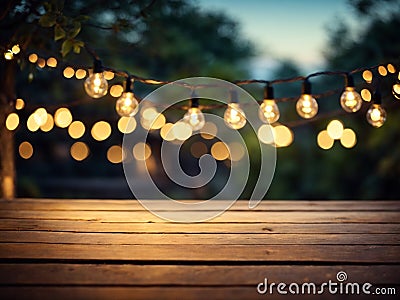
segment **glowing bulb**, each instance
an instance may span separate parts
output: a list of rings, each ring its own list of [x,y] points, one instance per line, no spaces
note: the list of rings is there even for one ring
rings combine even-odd
[[[395,98],[400,100],[400,82],[397,82],[399,83],[394,84],[392,88],[392,92]]]
[[[107,94],[108,86],[107,80],[104,77],[103,73],[93,73],[86,79],[84,85],[86,92],[90,97],[95,98],[100,98],[106,95]]]
[[[266,123],[270,123],[271,124],[279,120],[280,114],[279,109],[275,101],[273,100],[265,99],[261,105],[260,104],[259,112],[259,116],[260,120]]]
[[[135,115],[138,111],[138,105],[139,105],[137,100],[132,92],[124,92],[120,98],[116,101],[116,110],[119,115],[123,117],[131,117]]]
[[[15,45],[11,48],[11,50],[13,54],[17,54],[20,53],[20,46],[17,44]]]
[[[386,111],[382,108],[380,104],[373,104],[367,112],[366,118],[367,116],[367,121],[374,127],[378,128],[382,126],[386,120]]]
[[[11,50],[6,51],[8,52],[4,52],[4,58],[7,60],[12,60],[13,58],[13,54]]]
[[[298,100],[296,104],[296,109],[299,116],[305,119],[308,119],[312,118],[317,114],[318,110],[318,104],[315,98],[314,98],[309,94],[302,94],[300,98]]]
[[[347,112],[354,112],[358,111],[361,107],[362,103],[362,99],[360,95],[354,88],[355,87],[347,86],[341,96],[340,101],[340,103],[343,109]]]
[[[244,127],[247,121],[246,118],[244,111],[241,109],[238,103],[229,103],[227,109],[225,110],[224,117],[225,124],[229,127],[233,129],[240,129]]]
[[[201,110],[197,107],[191,107],[191,109],[190,107],[185,115],[184,114],[183,121],[187,123],[191,126],[192,130],[192,131],[196,131],[202,129],[205,123],[205,119],[203,114]]]

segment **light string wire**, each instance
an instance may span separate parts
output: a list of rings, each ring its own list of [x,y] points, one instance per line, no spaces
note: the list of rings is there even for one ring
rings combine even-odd
[[[232,83],[240,86],[254,84],[261,84],[270,86],[279,84],[299,82],[322,76],[340,76],[344,77],[367,71],[376,71],[381,65],[390,65],[395,66],[395,71],[392,75],[399,71],[399,63],[388,62],[377,64],[370,67],[362,67],[354,69],[350,71],[320,71],[312,73],[306,76],[298,76],[271,80],[255,79],[233,80]],[[104,71],[112,72],[116,76],[124,78],[130,78],[135,81],[150,85],[156,85],[175,84],[193,90],[205,88],[222,87],[218,85],[202,84],[193,85],[182,81],[177,82],[175,81],[155,79],[154,78],[142,77],[124,70],[119,70],[112,67],[101,65]],[[92,99],[82,99],[71,102],[62,104],[47,105],[47,108],[51,110],[61,107],[72,107],[84,104],[92,103]],[[316,99],[326,98],[342,92],[344,88],[337,88],[318,93],[313,93],[312,96]],[[172,109],[173,110],[186,110],[190,107],[186,104],[180,104],[171,106],[167,104],[157,103],[152,103],[155,107]],[[320,113],[317,118],[308,119],[304,120],[289,122],[293,126],[300,125],[321,119],[325,115],[332,115],[332,113],[322,115]],[[226,104],[201,104],[200,107],[203,110],[212,110],[225,108]],[[290,102],[298,100],[298,96],[292,96],[290,97],[275,97],[273,100],[277,103]],[[98,54],[92,49],[85,44],[85,51],[96,61],[102,62]],[[73,65],[66,63],[60,63],[64,67],[72,67],[75,69],[81,69],[90,70],[94,66],[83,66]],[[374,91],[377,88],[375,80],[368,83]],[[41,105],[32,105],[28,104],[29,108],[39,107]],[[251,103],[240,103],[244,108]],[[338,110],[333,116],[337,116],[342,111]],[[264,100],[258,100],[257,103],[261,104]]]

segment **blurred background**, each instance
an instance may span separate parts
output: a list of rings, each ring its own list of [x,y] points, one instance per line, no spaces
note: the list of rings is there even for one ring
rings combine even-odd
[[[207,76],[230,80],[253,78],[270,80],[308,74],[323,70],[350,70],[398,61],[400,50],[400,2],[395,0],[376,0],[298,1],[282,0],[214,1],[206,0],[74,1],[51,1],[45,5],[40,1],[6,1],[0,21],[1,44],[4,49],[18,43],[23,51],[15,57],[15,74],[8,72],[6,59],[1,61],[1,73],[15,77],[15,98],[20,122],[16,128],[11,128],[14,135],[18,197],[87,198],[133,198],[123,174],[121,148],[123,134],[118,128],[119,117],[115,110],[115,102],[121,92],[122,79],[118,76],[109,80],[110,92],[104,98],[93,100],[84,92],[83,83],[87,75],[80,66],[91,66],[92,59],[83,48],[83,43],[96,51],[105,65],[144,77],[172,80],[195,76]],[[365,100],[359,112],[303,123],[295,111],[295,101],[278,103],[281,115],[279,122],[291,128],[295,140],[285,147],[278,147],[276,173],[265,199],[400,199],[400,132],[398,128],[400,117],[400,102],[393,97],[391,90],[399,69],[393,74],[388,70],[372,75],[382,78],[383,105],[387,112],[387,122],[380,128],[374,128],[367,123],[365,115],[370,105],[368,91],[363,95]],[[144,149],[133,155],[136,159],[146,160],[153,178],[166,193],[175,198],[207,198],[215,194],[226,181],[230,168],[229,159],[218,159],[218,172],[210,184],[198,190],[180,188],[172,183],[159,165],[160,145],[163,140],[160,130],[153,130]],[[205,153],[209,153],[218,139],[197,135],[184,142],[181,158],[183,169],[192,176],[198,172],[198,158]],[[347,148],[337,141],[330,147],[320,147],[316,137],[334,119],[338,119],[357,134],[354,146]],[[32,131],[26,121],[38,107],[43,107],[56,119],[56,110],[67,106],[75,125],[43,127]],[[313,93],[344,88],[344,79],[340,77],[319,77],[312,80]],[[275,94],[276,98],[300,96],[301,82],[276,85]],[[318,100],[321,113],[340,110],[339,93]],[[249,149],[257,148],[257,137],[247,125],[241,131]],[[142,98],[158,86],[135,83],[135,93]],[[263,85],[243,86],[260,102],[263,98]],[[167,122],[176,122],[185,113],[181,109],[165,112]],[[371,93],[374,89],[358,73],[355,79],[357,90],[368,89]],[[258,174],[253,171],[241,198],[248,198]],[[256,171],[260,158],[256,154],[250,158],[252,168]],[[223,116],[224,108],[212,112]],[[145,126],[137,117],[137,126]],[[139,168],[137,180],[142,181]]]

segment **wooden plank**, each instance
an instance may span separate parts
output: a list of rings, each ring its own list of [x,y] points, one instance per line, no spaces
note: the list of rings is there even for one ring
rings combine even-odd
[[[143,206],[136,200],[102,200],[48,199],[18,199],[11,201],[0,200],[0,210],[42,210],[46,211],[65,210],[69,211],[74,210],[93,210],[97,211],[101,210],[114,211],[140,211],[144,210]],[[263,200],[254,210],[261,211],[355,211],[400,211],[400,201],[278,201]],[[228,210],[242,210],[249,211],[248,205],[248,201],[239,200]],[[156,203],[159,211],[170,210],[169,206],[157,200],[145,200],[149,203]],[[221,208],[227,207],[227,201],[221,200],[217,200]],[[188,210],[186,207],[182,210]],[[191,201],[185,201],[190,203]]]
[[[398,263],[400,259],[400,246],[336,245],[295,245],[291,246],[285,245],[182,245],[178,247],[174,245],[87,245],[65,244],[31,244],[3,243],[0,246],[0,258],[7,259],[40,259],[97,260],[102,261],[106,260],[149,261],[204,261],[213,262],[217,261],[232,262],[240,261],[285,262],[327,262],[348,263],[352,262],[373,263]]]
[[[359,212],[355,211],[341,212],[287,212],[241,211],[227,211],[224,213],[208,222],[224,222],[253,223],[258,222],[281,223],[400,223],[400,212]],[[18,211],[0,211],[0,218],[30,219],[51,220],[79,220],[90,221],[113,222],[167,222],[154,215],[147,211],[120,212],[112,211],[31,211],[22,210]],[[171,212],[169,216],[178,215],[184,213],[189,220],[192,214],[194,219],[198,218],[199,212],[193,211],[185,212]]]
[[[1,285],[98,285],[125,285],[129,286],[158,285],[174,285],[221,286],[256,285],[266,277],[271,282],[312,282],[318,285],[329,280],[336,281],[336,274],[341,271],[345,271],[352,282],[393,285],[398,284],[399,265],[381,265],[363,266],[353,265],[319,266],[286,265],[280,266],[256,266],[252,265],[242,266],[208,266],[196,265],[192,266],[184,265],[116,265],[94,264],[0,264],[0,271]]]
[[[330,245],[396,245],[400,244],[400,235],[394,234],[302,234],[270,234],[266,233],[262,234],[233,234],[229,233],[221,234],[187,234],[183,233],[179,234],[150,233],[136,234],[106,233],[89,233],[51,232],[19,231],[2,231],[0,234],[0,243],[40,243],[63,244],[112,245],[164,245],[173,244],[178,245],[183,244],[226,245],[307,245],[311,244]]]
[[[206,223],[186,224],[164,223],[113,223],[90,221],[60,220],[42,220],[20,219],[2,219],[0,223],[0,231],[5,230],[45,231],[66,232],[94,232],[117,233],[188,233],[237,233],[246,234],[250,233],[265,234],[287,233],[306,234],[312,233],[317,234],[324,234],[328,233],[335,234],[392,233],[400,233],[400,224],[366,224],[348,223],[342,224],[338,223],[324,224],[309,224],[261,223],[257,224],[247,223]]]
[[[90,300],[106,299],[119,300],[140,300],[157,299],[174,300],[178,299],[193,300],[202,300],[207,299],[211,300],[242,299],[287,299],[291,297],[295,299],[324,299],[328,300],[339,299],[354,299],[358,300],[371,299],[371,295],[347,295],[329,294],[327,290],[322,296],[320,295],[278,295],[275,289],[275,294],[259,295],[256,291],[256,287],[250,287],[246,286],[242,287],[183,287],[169,286],[167,287],[17,287],[0,287],[0,292],[3,299],[30,299],[53,300],[72,299],[77,300],[81,299]],[[385,295],[383,299],[397,299],[398,295]]]

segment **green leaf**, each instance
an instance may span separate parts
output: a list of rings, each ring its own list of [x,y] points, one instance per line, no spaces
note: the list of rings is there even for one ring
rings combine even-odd
[[[43,27],[51,27],[55,25],[56,23],[56,15],[54,13],[50,12],[41,16],[39,20],[39,24]]]
[[[72,24],[72,28],[68,31],[68,35],[70,38],[74,38],[78,35],[81,30],[81,23],[77,21],[74,21]]]
[[[73,44],[72,40],[68,39],[66,40],[62,43],[61,52],[62,56],[64,57],[72,50]]]
[[[81,47],[78,45],[74,45],[73,48],[74,53],[79,54],[80,52]]]
[[[82,47],[84,47],[84,42],[77,40],[75,40],[73,44],[73,49],[74,53],[75,53],[79,54]]]
[[[59,25],[57,24],[54,29],[54,40],[57,41],[61,39],[65,38],[66,34],[65,30]]]

